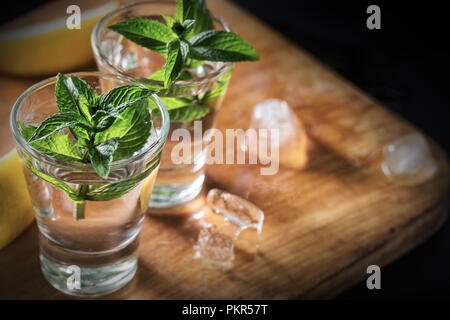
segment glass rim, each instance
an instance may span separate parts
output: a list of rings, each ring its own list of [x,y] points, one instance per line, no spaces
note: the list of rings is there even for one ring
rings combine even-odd
[[[109,59],[103,55],[99,49],[100,43],[99,35],[101,30],[109,19],[129,9],[141,6],[161,4],[172,7],[175,7],[176,3],[158,0],[154,1],[150,0],[151,1],[143,1],[125,5],[113,10],[101,18],[96,24],[91,34],[91,45],[95,58],[103,62],[116,73],[128,77],[134,77],[112,64],[111,64]],[[200,78],[196,80],[177,80],[171,85],[176,86],[183,86],[207,82],[219,76],[221,76],[230,70],[234,66],[233,62],[223,62],[224,66],[207,77]],[[233,32],[231,28],[226,21],[212,13],[212,18],[217,22],[228,32]],[[135,80],[136,81],[150,82],[164,87],[164,81],[152,80],[146,78],[140,77]]]
[[[43,161],[49,164],[59,167],[65,167],[76,170],[93,172],[95,171],[91,163],[77,163],[58,159],[43,153],[36,149],[24,139],[20,131],[18,119],[18,114],[21,106],[24,99],[38,90],[56,82],[58,76],[55,76],[45,79],[33,85],[24,91],[16,100],[10,113],[10,128],[13,134],[14,139],[17,144],[33,157],[39,161]],[[111,171],[122,167],[141,159],[141,158],[162,148],[168,135],[170,124],[168,112],[158,95],[154,93],[151,96],[161,113],[161,130],[155,141],[145,148],[139,150],[139,152],[128,158],[111,162]],[[95,71],[87,71],[85,72],[77,72],[67,73],[64,75],[74,75],[81,78],[89,76],[102,78],[107,77],[120,81],[126,82],[145,88],[145,86],[131,78],[121,75],[106,73]]]

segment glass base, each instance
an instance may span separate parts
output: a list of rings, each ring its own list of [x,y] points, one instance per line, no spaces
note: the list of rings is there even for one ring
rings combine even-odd
[[[80,267],[77,271],[76,267],[65,264],[59,263],[47,257],[41,252],[40,257],[41,265],[41,269],[45,277],[53,287],[67,294],[77,296],[95,297],[105,295],[114,292],[123,287],[133,279],[137,269],[137,252],[127,259],[109,266],[90,268]],[[76,283],[79,279],[79,284]]]
[[[53,287],[67,294],[75,296],[95,297],[105,295],[117,291],[131,281],[137,270],[139,236],[137,231],[136,235],[122,245],[109,250],[100,252],[78,251],[65,249],[54,243],[41,234],[39,236],[41,269],[45,277]]]
[[[150,198],[149,205],[150,208],[165,208],[174,206],[182,204],[192,200],[200,193],[202,189],[205,176],[204,174],[201,174],[193,181],[187,184],[179,184],[165,185],[157,184],[157,180],[154,187]]]

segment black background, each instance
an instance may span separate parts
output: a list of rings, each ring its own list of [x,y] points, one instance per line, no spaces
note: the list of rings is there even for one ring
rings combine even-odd
[[[389,108],[410,121],[429,135],[449,152],[448,125],[449,92],[448,83],[449,68],[448,31],[447,23],[449,14],[444,1],[413,2],[409,1],[361,1],[274,0],[270,1],[258,0],[234,0],[234,2],[245,8],[315,56],[327,65],[376,98]],[[382,269],[382,290],[367,290],[364,282],[341,295],[338,299],[359,298],[441,298],[449,295],[450,283],[450,223],[447,222],[444,227],[427,242],[394,263]],[[8,21],[46,1],[42,0],[34,0],[18,4],[2,2],[1,22]],[[381,30],[370,30],[366,28],[367,6],[375,4],[381,8]]]

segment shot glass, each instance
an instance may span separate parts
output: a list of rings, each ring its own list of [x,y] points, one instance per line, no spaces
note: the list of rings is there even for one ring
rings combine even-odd
[[[91,43],[99,71],[119,74],[128,76],[149,87],[159,89],[158,94],[166,106],[171,103],[171,99],[191,97],[203,97],[202,104],[208,105],[210,111],[203,117],[194,121],[178,121],[172,118],[168,140],[163,151],[160,169],[149,205],[152,208],[167,208],[190,201],[198,195],[202,188],[205,177],[206,154],[211,137],[204,134],[208,129],[213,128],[216,116],[221,106],[231,74],[234,63],[208,62],[194,68],[185,69],[193,78],[189,80],[177,80],[168,88],[164,88],[163,82],[149,79],[152,74],[163,67],[165,63],[165,58],[157,53],[133,43],[107,27],[125,19],[143,17],[157,20],[165,24],[161,15],[173,15],[176,9],[175,1],[168,2],[148,1],[122,7],[106,15],[95,27],[92,34]],[[178,129],[183,129],[188,137],[183,143],[188,144],[183,147],[184,150],[191,150],[190,155],[183,154],[183,160],[173,158],[173,151],[181,142],[177,133]],[[214,16],[215,29],[232,31],[226,22]]]
[[[97,296],[114,292],[128,283],[135,274],[137,266],[137,250],[142,223],[159,165],[163,148],[169,128],[168,113],[160,99],[154,94],[148,100],[149,108],[157,106],[159,115],[152,118],[153,125],[149,140],[145,146],[128,158],[112,162],[110,175],[106,180],[98,176],[91,164],[75,163],[59,160],[38,151],[21,136],[19,122],[27,125],[38,124],[49,116],[58,112],[55,96],[56,77],[52,77],[36,84],[24,92],[15,103],[10,116],[10,123],[35,213],[39,234],[41,270],[52,286],[68,294],[80,296]],[[118,86],[136,84],[133,80],[122,76],[93,72],[73,73],[85,81],[100,94]],[[73,216],[73,211],[76,204],[60,186],[76,191],[79,185],[89,186],[87,190],[95,195],[85,201],[85,218],[77,221]],[[101,197],[102,190],[114,188],[120,184],[129,186],[128,192],[121,196],[107,201]]]

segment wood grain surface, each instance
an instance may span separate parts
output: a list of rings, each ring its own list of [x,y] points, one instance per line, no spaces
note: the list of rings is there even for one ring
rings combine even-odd
[[[247,128],[253,105],[268,98],[278,98],[286,100],[304,124],[316,148],[307,167],[302,170],[281,169],[276,176],[260,176],[258,167],[246,165],[215,165],[207,168],[208,182],[205,188],[218,187],[243,196],[258,205],[265,213],[260,252],[255,256],[237,248],[234,266],[230,271],[210,270],[198,259],[194,259],[193,247],[199,227],[198,220],[192,214],[202,209],[204,194],[190,204],[170,211],[149,214],[144,221],[139,250],[139,264],[136,277],[125,288],[105,298],[120,299],[238,299],[331,298],[367,277],[366,268],[373,263],[383,267],[424,241],[440,227],[446,219],[448,210],[448,160],[442,150],[429,139],[433,155],[438,164],[439,174],[420,185],[405,187],[386,178],[380,168],[382,146],[391,140],[417,129],[332,72],[264,24],[228,1],[209,1],[212,11],[226,19],[236,32],[253,43],[262,60],[256,63],[241,63],[236,66],[217,124],[219,128]],[[15,241],[0,252],[0,298],[69,298],[50,286],[41,274],[38,255],[37,229],[34,224]],[[6,109],[29,81],[5,79],[16,89],[1,93],[1,137],[6,135]],[[6,149],[11,144],[3,141]]]

